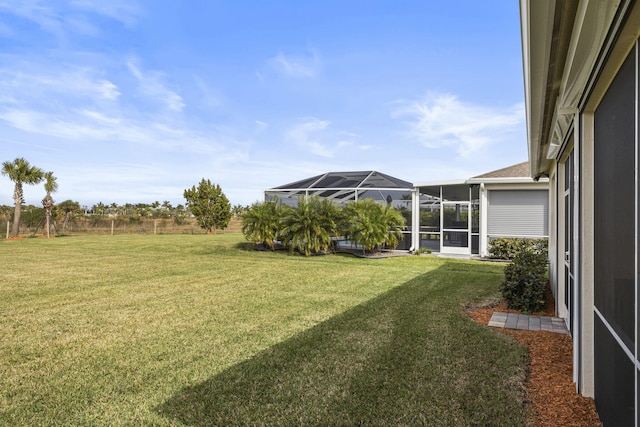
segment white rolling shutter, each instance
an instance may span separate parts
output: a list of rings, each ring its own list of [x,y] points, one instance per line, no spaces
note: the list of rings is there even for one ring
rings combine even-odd
[[[488,194],[488,211],[487,215],[488,225],[488,235],[492,237],[548,237],[548,190],[491,190]]]

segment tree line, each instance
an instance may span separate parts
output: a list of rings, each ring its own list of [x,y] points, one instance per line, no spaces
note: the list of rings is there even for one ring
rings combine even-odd
[[[124,204],[99,202],[91,206],[81,206],[77,202],[69,201],[62,202],[57,206],[70,203],[74,203],[77,212],[87,216],[112,217],[118,218],[123,217],[127,217],[132,219],[143,218],[183,218],[192,214],[190,210],[185,205],[181,204],[173,206],[171,202],[166,200],[162,202],[156,201],[149,203],[126,203]],[[240,217],[248,207],[238,204],[230,207],[230,210],[233,217]]]
[[[8,177],[14,184],[13,198],[14,202],[13,208],[5,205],[0,206],[0,216],[12,222],[10,236],[15,238],[19,235],[22,212],[26,211],[30,222],[43,216],[45,220],[45,234],[50,237],[52,221],[61,221],[63,230],[67,227],[70,221],[79,216],[98,218],[108,217],[112,219],[127,218],[132,221],[139,221],[145,218],[173,218],[177,225],[194,216],[200,228],[208,232],[226,228],[232,216],[240,216],[248,208],[240,205],[231,206],[220,186],[203,178],[198,185],[184,191],[185,205],[179,204],[174,207],[169,201],[118,205],[117,203],[106,204],[101,201],[90,208],[70,199],[56,204],[52,196],[58,189],[57,179],[52,172],[46,172],[42,169],[32,165],[24,158],[17,158],[12,161],[2,162],[1,174]],[[44,196],[41,209],[34,205],[25,205],[24,194],[24,185],[34,185],[44,182]]]

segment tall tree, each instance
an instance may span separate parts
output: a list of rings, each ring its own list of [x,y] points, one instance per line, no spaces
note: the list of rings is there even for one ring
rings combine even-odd
[[[50,193],[55,193],[58,189],[57,178],[53,174],[53,172],[48,172],[43,175],[45,180],[44,187],[47,195],[43,198],[42,203],[45,211],[46,221],[46,230],[47,238],[51,237],[50,236],[50,221],[52,209],[54,205],[54,201]]]
[[[43,170],[31,165],[28,161],[23,158],[16,158],[13,162],[7,161],[3,162],[1,173],[9,177],[9,179],[15,183],[14,192],[13,196],[15,205],[14,210],[14,220],[12,225],[11,236],[17,237],[19,233],[19,227],[21,211],[21,207],[24,202],[23,184],[32,185],[40,183],[43,179],[44,174]]]
[[[72,218],[76,215],[82,213],[82,209],[79,203],[75,201],[70,200],[66,200],[57,204],[57,210],[64,212],[64,219],[62,227],[63,230],[67,229]]]
[[[103,216],[105,215],[108,208],[103,202],[98,202],[98,204],[94,205],[92,208],[93,213],[96,215]]]
[[[250,208],[240,205],[241,204],[237,204],[232,207],[232,211],[233,217],[240,217]]]
[[[119,216],[120,212],[120,208],[117,203],[114,202],[113,201],[109,207],[109,211],[111,215],[117,218]]]
[[[229,201],[218,184],[212,184],[210,180],[203,178],[197,187],[195,185],[190,189],[184,190],[184,196],[187,207],[196,218],[199,226],[208,232],[214,232],[218,228],[223,229],[227,227],[231,218],[231,210]]]

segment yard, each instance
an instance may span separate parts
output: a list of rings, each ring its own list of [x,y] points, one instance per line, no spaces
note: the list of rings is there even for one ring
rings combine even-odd
[[[401,257],[373,260],[341,255],[306,257],[249,250],[241,235],[137,235],[40,238],[0,242],[0,425],[54,426],[59,425],[339,425],[362,424],[389,425],[521,425],[527,423],[527,409],[523,403],[527,351],[511,338],[476,323],[463,313],[462,304],[495,295],[503,276],[502,265],[424,257]]]

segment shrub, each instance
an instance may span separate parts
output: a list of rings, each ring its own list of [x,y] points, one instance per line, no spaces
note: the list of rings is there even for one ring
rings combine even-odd
[[[544,296],[546,284],[546,271],[547,261],[546,252],[528,249],[520,251],[514,256],[512,261],[505,269],[505,278],[501,288],[502,295],[510,308],[530,313],[541,309],[544,305]]]
[[[416,254],[414,255],[431,254],[432,252],[432,250],[428,248],[423,247],[419,247],[414,253]]]
[[[365,252],[372,252],[380,250],[383,247],[393,248],[397,247],[400,238],[402,238],[402,230],[405,224],[405,219],[400,212],[388,204],[384,205],[379,203],[372,199],[363,199],[356,202],[349,203],[343,210],[340,228],[344,236],[362,247]]]
[[[333,248],[332,237],[336,235],[339,208],[330,199],[322,199],[317,196],[306,198],[299,198],[297,207],[282,206],[278,234],[283,245],[288,248],[291,254],[295,249],[307,256],[328,251]]]
[[[256,203],[246,210],[242,216],[242,231],[246,239],[256,244],[261,244],[266,248],[274,249],[274,245],[278,235],[278,230],[281,208],[276,201],[267,201],[263,203]]]
[[[491,258],[511,260],[520,252],[525,251],[531,251],[544,254],[546,259],[548,252],[548,239],[544,238],[533,239],[521,238],[496,238],[489,241],[489,251]]]

